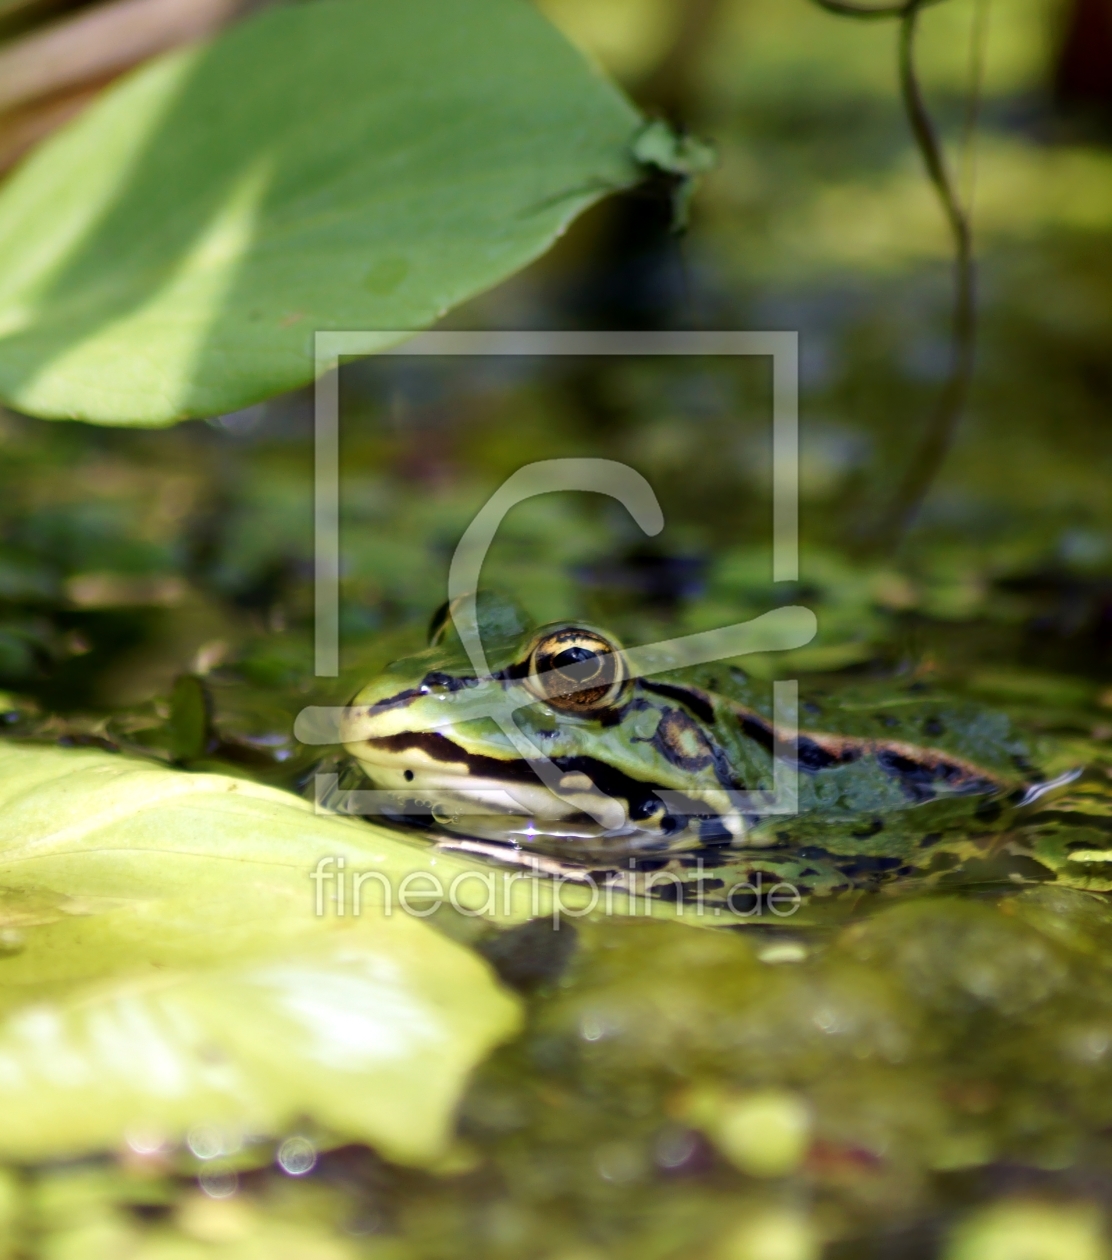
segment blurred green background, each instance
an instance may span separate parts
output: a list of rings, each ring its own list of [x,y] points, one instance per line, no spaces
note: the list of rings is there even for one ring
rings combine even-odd
[[[757,676],[882,681],[916,675],[1010,712],[1034,731],[1070,739],[1097,760],[1112,738],[1112,108],[1064,56],[1075,11],[1058,0],[946,0],[923,15],[922,80],[975,226],[980,298],[976,387],[951,452],[905,536],[879,535],[874,524],[909,465],[948,367],[950,246],[897,99],[894,27],[839,19],[797,0],[545,0],[544,11],[645,107],[679,120],[716,145],[720,165],[700,182],[685,235],[672,231],[674,187],[662,178],[595,208],[540,262],[451,315],[458,328],[726,328],[799,330],[801,357],[801,577],[795,588],[770,582],[770,371],[760,361],[367,361],[342,367],[342,684],[312,678],[312,407],[307,393],[155,434],[0,416],[0,686],[12,732],[71,743],[141,743],[167,759],[171,687],[182,672],[207,677],[227,760],[239,771],[296,787],[310,760],[289,736],[290,715],[415,641],[444,594],[450,552],[477,508],[522,463],[569,454],[618,458],[645,473],[664,505],[666,530],[649,544],[611,503],[556,495],[515,508],[491,552],[485,581],[515,593],[540,619],[589,614],[634,642],[724,624],[790,601],[815,607],[821,631],[806,650],[752,663]],[[936,899],[890,907],[852,926],[770,943],[760,932],[680,933],[669,924],[586,926],[570,971],[531,998],[529,1031],[482,1070],[465,1104],[458,1167],[449,1176],[398,1171],[363,1149],[332,1153],[303,1181],[246,1166],[233,1199],[199,1193],[187,1169],[140,1158],[10,1174],[3,1201],[31,1194],[35,1211],[10,1211],[13,1255],[175,1257],[693,1257],[733,1260],[943,1256],[948,1260],[1092,1260],[1110,1255],[1103,1217],[1112,1198],[1112,910],[1082,893],[1029,888],[1010,899]],[[970,127],[979,30],[986,33],[980,106]]]

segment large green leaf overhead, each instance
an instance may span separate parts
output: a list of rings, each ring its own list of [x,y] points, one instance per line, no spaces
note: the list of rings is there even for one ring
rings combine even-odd
[[[202,46],[159,59],[112,88],[98,104],[41,148],[0,192],[0,398],[32,414],[118,424],[156,425],[235,409],[312,379],[315,329],[415,330],[537,257],[585,206],[638,177],[630,148],[642,120],[625,98],[593,69],[523,0],[319,0],[269,11]]]

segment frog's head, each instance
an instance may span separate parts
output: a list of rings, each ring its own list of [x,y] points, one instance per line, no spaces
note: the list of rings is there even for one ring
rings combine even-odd
[[[719,814],[725,811],[721,759],[710,731],[715,719],[708,698],[679,690],[630,677],[621,644],[604,629],[576,621],[537,626],[515,604],[481,592],[476,617],[489,670],[479,677],[458,637],[450,606],[434,617],[426,649],[394,663],[355,696],[346,710],[344,744],[377,788],[396,794],[400,813],[428,810],[442,825],[476,836],[533,844],[554,840],[637,837],[638,843],[723,838]]]

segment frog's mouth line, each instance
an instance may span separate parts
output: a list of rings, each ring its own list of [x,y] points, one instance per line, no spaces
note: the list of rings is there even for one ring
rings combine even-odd
[[[664,785],[638,780],[597,759],[581,756],[550,759],[562,773],[560,796],[547,789],[529,761],[469,753],[438,732],[408,732],[362,740],[359,759],[375,784],[419,801],[422,791],[436,796],[450,816],[452,801],[466,801],[470,810],[452,823],[464,831],[486,835],[498,830],[519,832],[507,819],[530,818],[577,823],[583,834],[621,836],[648,833],[657,838],[679,837],[688,827],[701,841],[729,842],[734,836],[723,824],[717,810]],[[602,807],[605,827],[593,822],[583,805],[588,803],[596,815]],[[492,823],[489,814],[502,816],[502,825]],[[668,807],[657,793],[668,793]],[[490,811],[480,824],[484,808]]]

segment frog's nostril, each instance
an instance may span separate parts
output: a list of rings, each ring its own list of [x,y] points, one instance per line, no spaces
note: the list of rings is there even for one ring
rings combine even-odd
[[[414,778],[414,773],[411,769],[406,769],[403,776],[406,782],[412,782]]]

